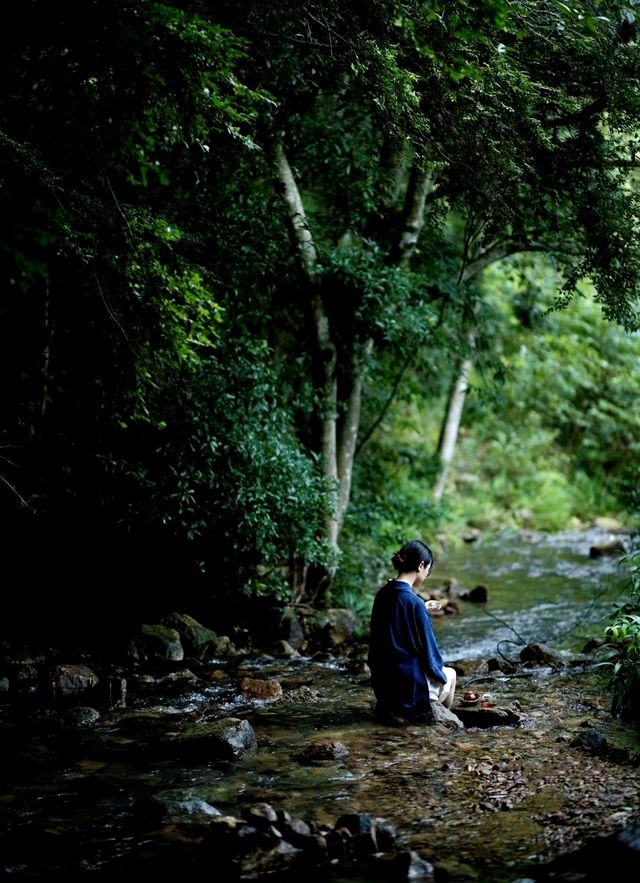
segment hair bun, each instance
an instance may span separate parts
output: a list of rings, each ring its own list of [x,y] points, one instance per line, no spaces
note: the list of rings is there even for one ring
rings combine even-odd
[[[433,565],[433,554],[427,545],[420,541],[410,541],[401,547],[393,556],[391,562],[398,572],[406,573],[418,571],[420,565],[423,561],[426,566]]]

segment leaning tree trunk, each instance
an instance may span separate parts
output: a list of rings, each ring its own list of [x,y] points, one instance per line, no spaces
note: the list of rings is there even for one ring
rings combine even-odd
[[[321,287],[314,271],[317,263],[317,252],[297,183],[282,144],[279,140],[273,147],[272,154],[276,171],[288,211],[291,230],[296,244],[309,296],[308,305],[314,331],[315,360],[318,367],[319,419],[320,426],[318,447],[321,455],[322,471],[326,482],[329,506],[324,528],[324,538],[337,554],[340,530],[343,521],[341,493],[341,460],[348,460],[349,442],[341,437],[339,451],[338,434],[338,353],[332,337],[329,315],[322,297]],[[293,599],[317,602],[325,594],[336,569],[312,567],[302,569],[303,577],[297,576]]]
[[[454,456],[456,444],[468,387],[468,379],[473,366],[473,359],[469,356],[462,361],[459,370],[453,381],[448,400],[440,440],[438,453],[439,457],[439,472],[433,495],[434,502],[438,502],[442,499],[450,466]],[[475,340],[475,335],[473,331],[468,334],[468,343],[472,348]]]
[[[450,389],[438,446],[439,466],[438,476],[434,489],[433,498],[435,502],[441,502],[450,468],[454,455],[468,387],[468,379],[473,366],[473,357],[467,356],[462,362]],[[511,254],[524,250],[535,250],[534,246],[527,243],[515,242],[511,243],[501,243],[490,247],[467,262],[460,273],[458,284],[466,282],[478,275],[491,264]],[[470,353],[475,348],[476,331],[472,328],[467,335],[467,342]]]
[[[373,349],[373,339],[368,339],[362,347],[361,352],[352,355],[351,369],[348,379],[347,390],[344,396],[345,407],[340,426],[338,445],[338,498],[337,519],[338,538],[344,522],[350,499],[354,461],[357,448],[358,432],[360,424],[361,406],[366,364]]]

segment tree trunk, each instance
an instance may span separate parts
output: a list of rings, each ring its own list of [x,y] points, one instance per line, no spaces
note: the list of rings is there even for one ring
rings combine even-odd
[[[415,250],[420,233],[424,224],[424,211],[427,197],[434,187],[433,177],[430,171],[414,165],[412,170],[406,195],[405,202],[404,222],[398,245],[397,262],[402,267],[407,266]]]
[[[366,364],[373,349],[373,340],[360,341],[355,331],[352,340],[338,351],[332,333],[329,312],[323,298],[322,288],[315,270],[318,259],[317,251],[296,180],[281,142],[277,140],[272,149],[272,158],[288,212],[290,225],[309,292],[309,305],[314,331],[317,371],[316,386],[319,392],[320,410],[319,448],[321,453],[323,474],[327,482],[330,510],[325,526],[325,537],[333,550],[338,551],[340,535],[350,500],[354,461],[356,453]],[[411,175],[405,201],[405,215],[400,237],[396,244],[394,258],[399,265],[405,266],[413,253],[424,221],[425,200],[433,185],[431,174],[416,166]],[[304,599],[317,603],[322,600],[334,572],[311,566],[305,571]],[[396,159],[387,197],[389,203],[395,202],[402,176],[405,157],[399,154]],[[344,369],[340,362],[348,360],[348,369]]]
[[[277,173],[283,189],[283,195],[289,211],[289,218],[304,270],[307,276],[311,278],[317,259],[317,251],[308,224],[304,207],[297,184],[282,144],[279,140],[273,144],[272,154]]]
[[[323,475],[327,482],[330,507],[330,512],[325,524],[325,537],[333,549],[337,551],[341,521],[338,516],[339,508],[339,497],[338,434],[337,430],[338,414],[337,351],[331,335],[329,316],[322,298],[319,281],[314,272],[317,261],[317,251],[308,223],[300,192],[282,144],[278,141],[274,145],[272,153],[276,171],[282,187],[282,193],[288,209],[291,227],[310,294],[309,303],[315,339],[316,359],[318,366],[320,402],[320,433],[319,444]]]
[[[338,475],[339,483],[337,516],[338,536],[342,528],[349,503],[351,491],[353,468],[357,446],[358,433],[360,422],[362,396],[364,384],[364,374],[366,367],[366,363],[373,350],[373,339],[368,339],[365,343],[360,354],[354,356],[352,360],[352,368],[349,378],[349,388],[345,395],[346,407],[340,423],[338,450]]]
[[[468,386],[468,379],[473,366],[473,361],[471,357],[467,357],[462,362],[452,385],[447,404],[439,446],[440,469],[433,496],[435,502],[441,502],[450,466],[453,458]],[[472,330],[468,336],[468,343],[472,349],[475,341],[475,334]]]

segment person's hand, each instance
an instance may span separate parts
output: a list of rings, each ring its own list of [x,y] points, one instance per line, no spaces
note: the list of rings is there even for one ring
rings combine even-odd
[[[425,602],[426,609],[429,613],[441,610],[441,605],[439,601],[432,599]]]

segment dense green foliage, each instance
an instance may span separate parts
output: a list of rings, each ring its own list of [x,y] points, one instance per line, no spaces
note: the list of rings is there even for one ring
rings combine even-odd
[[[625,602],[618,606],[606,631],[607,642],[598,652],[602,664],[611,671],[612,709],[614,713],[621,713],[636,720],[640,719],[640,551],[627,555],[624,563],[628,566],[629,574]]]
[[[561,527],[573,515],[636,506],[629,489],[639,450],[638,422],[629,409],[636,387],[640,232],[635,169],[640,98],[640,58],[628,5],[544,2],[432,2],[376,0],[359,4],[114,0],[50,3],[29,0],[4,32],[0,110],[0,257],[6,293],[2,306],[3,347],[2,506],[15,525],[16,550],[35,543],[48,558],[63,538],[59,561],[79,547],[82,563],[108,559],[110,580],[124,566],[117,549],[136,550],[135,582],[195,581],[199,592],[289,592],[309,563],[330,572],[341,562],[329,529],[342,491],[348,505],[352,480],[348,443],[329,470],[326,441],[330,434],[360,439],[342,545],[349,548],[337,585],[355,586],[370,562],[411,532],[422,536],[449,518],[495,524],[528,507],[541,527]],[[443,402],[473,330],[476,370],[457,467],[443,506],[431,503]],[[545,309],[588,290],[598,309],[541,317]],[[511,256],[539,252],[546,262],[531,264]]]
[[[256,559],[313,553],[323,500],[311,461],[287,430],[287,410],[275,400],[275,379],[261,342],[244,341],[239,354],[222,330],[225,315],[214,263],[203,254],[211,248],[209,216],[191,218],[213,138],[224,149],[245,154],[255,148],[247,133],[264,98],[235,81],[233,70],[245,50],[241,41],[181,4],[93,2],[92,13],[77,19],[75,3],[54,10],[41,3],[24,4],[22,20],[15,21],[4,62],[2,240],[3,261],[12,294],[3,304],[5,375],[13,378],[3,420],[5,506],[26,505],[33,516],[29,529],[47,536],[63,517],[80,546],[88,532],[108,530],[107,546],[113,534],[148,532],[192,542],[191,559],[229,563],[238,537],[243,537],[240,552]],[[204,187],[203,201],[214,195]]]
[[[458,491],[472,496],[480,483],[483,512],[467,510],[468,517],[523,525],[523,513],[541,529],[562,529],[573,519],[587,523],[602,512],[638,511],[638,501],[635,477],[640,466],[640,421],[635,405],[639,383],[640,336],[623,332],[618,325],[606,323],[588,291],[562,312],[544,313],[544,286],[552,297],[554,277],[538,261],[523,267],[521,261],[516,274],[487,275],[488,285],[498,284],[502,303],[497,305],[493,332],[503,341],[494,340],[491,358],[497,361],[471,382],[477,385],[467,404],[464,435],[459,448],[458,467],[463,476]],[[483,463],[482,480],[473,477],[475,461]],[[471,486],[464,481],[464,474],[470,475]],[[537,295],[531,300],[532,285]]]
[[[492,309],[483,319],[483,334],[489,337],[472,376],[452,472],[442,505],[433,504],[431,494],[439,462],[435,454],[445,401],[440,364],[447,356],[435,336],[427,359],[405,371],[401,394],[396,395],[382,430],[372,438],[357,468],[353,503],[345,530],[345,541],[354,554],[338,575],[335,599],[353,598],[363,586],[362,575],[372,564],[380,577],[388,571],[388,558],[406,534],[418,536],[435,527],[453,534],[467,524],[485,530],[524,528],[556,530],[586,526],[602,514],[618,515],[636,522],[639,509],[636,477],[640,468],[640,416],[635,404],[640,383],[640,337],[606,321],[588,293],[560,311],[544,311],[557,289],[557,277],[541,260],[518,260],[513,267],[494,267],[486,277]]]

